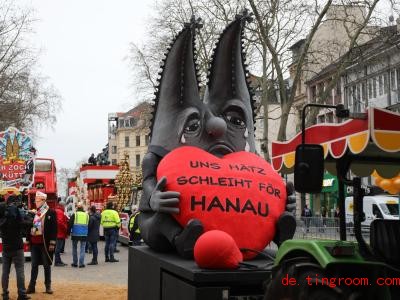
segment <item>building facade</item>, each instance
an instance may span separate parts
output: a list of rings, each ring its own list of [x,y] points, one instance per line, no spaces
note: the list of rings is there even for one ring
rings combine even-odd
[[[354,5],[333,5],[329,8],[323,21],[318,28],[315,33],[308,50],[306,59],[303,65],[300,80],[297,87],[291,113],[296,115],[297,125],[297,133],[300,129],[301,119],[301,112],[303,107],[309,99],[315,97],[319,92],[325,88],[326,83],[317,80],[315,75],[327,71],[326,68],[336,61],[348,51],[350,44],[352,34],[364,23],[366,8],[362,5],[352,4]],[[290,79],[293,80],[297,69],[297,63],[305,44],[306,39],[301,39],[289,48],[292,52],[292,62],[289,68]],[[362,44],[373,38],[376,31],[376,27],[366,27],[359,36],[357,40],[358,44]],[[339,85],[336,92],[332,97],[333,102],[340,99],[341,86]],[[309,81],[313,79],[317,82],[315,91],[309,88]],[[332,117],[328,115],[329,121]],[[288,138],[294,137],[288,135]]]
[[[149,142],[151,111],[151,103],[143,102],[127,112],[123,113],[110,113],[108,117],[108,136],[109,158],[112,165],[116,165],[120,163],[124,157],[124,154],[127,153],[129,157],[129,167],[136,179],[141,173],[141,165],[143,158],[146,153]]]
[[[307,96],[308,96],[307,102],[314,103],[318,101],[327,104],[333,105],[342,104],[352,112],[357,113],[364,112],[367,107],[376,107],[385,108],[399,112],[400,100],[400,19],[398,19],[398,24],[380,29],[380,33],[374,38],[352,50],[353,53],[351,59],[332,88],[328,90],[343,60],[350,57],[344,56],[338,59],[338,61],[328,66],[306,83]],[[316,123],[329,123],[342,122],[335,116],[334,111],[322,109],[317,118]],[[326,93],[324,99],[317,99],[323,91]]]
[[[323,103],[332,105],[343,104],[352,113],[364,113],[368,107],[376,107],[389,109],[395,111],[400,111],[400,19],[398,19],[397,24],[380,29],[376,37],[354,49],[349,62],[337,82],[332,88],[328,90],[343,60],[350,59],[348,55],[340,58],[334,63],[328,66],[306,83],[308,102],[313,103],[317,102],[317,98],[321,91],[325,91],[327,96],[323,98]],[[317,212],[323,206],[327,207],[329,211],[333,211],[337,197],[337,185],[333,184],[329,188],[325,187],[321,194],[313,195],[310,200],[311,207]],[[335,123],[343,121],[336,117],[334,110],[320,109],[315,123]],[[324,182],[328,183],[338,181],[335,177],[326,172]],[[371,178],[364,178],[363,182],[366,186],[371,184]]]
[[[364,112],[367,107],[374,107],[387,108],[392,110],[399,111],[400,103],[400,19],[397,19],[397,25],[382,28],[379,35],[370,41],[360,46],[360,54],[345,71],[341,78],[343,89],[342,99],[344,104],[352,112]]]

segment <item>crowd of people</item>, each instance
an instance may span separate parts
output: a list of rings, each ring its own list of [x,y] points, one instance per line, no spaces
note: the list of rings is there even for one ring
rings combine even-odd
[[[98,265],[98,243],[100,236],[100,224],[103,228],[105,241],[104,254],[105,262],[114,263],[119,261],[115,256],[119,230],[121,222],[118,212],[113,207],[113,202],[107,202],[104,210],[100,214],[93,205],[86,212],[83,204],[79,202],[76,205],[76,211],[69,219],[65,213],[65,202],[59,201],[54,210],[47,205],[47,194],[38,191],[35,196],[35,210],[28,210],[24,209],[19,196],[13,194],[4,199],[0,199],[0,230],[2,238],[3,248],[2,281],[2,294],[3,300],[9,300],[9,276],[12,262],[15,266],[19,300],[31,299],[29,294],[34,294],[38,275],[39,266],[43,265],[44,273],[45,293],[54,294],[51,285],[51,266],[60,267],[68,266],[62,260],[61,255],[64,251],[66,239],[70,237],[72,242],[72,268],[85,268],[85,256],[89,251],[92,255],[92,260],[86,265]],[[25,286],[23,238],[25,235],[29,241],[31,254],[31,271],[29,283],[27,289]],[[130,218],[128,227],[133,245],[139,245],[141,238],[136,216],[138,213],[135,208]]]

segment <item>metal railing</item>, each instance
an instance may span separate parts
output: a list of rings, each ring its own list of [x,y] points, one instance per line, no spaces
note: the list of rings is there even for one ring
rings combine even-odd
[[[304,239],[308,240],[315,239],[336,240],[340,240],[339,218],[322,218],[320,215],[315,217],[304,217],[296,218],[296,222],[297,224],[295,233],[292,239]],[[346,226],[347,236],[346,241],[356,241],[354,233],[353,218],[346,218]],[[369,243],[370,238],[369,233],[369,226],[362,226],[362,233],[366,242]],[[278,248],[275,243],[271,243],[267,246],[267,250],[268,249],[276,251]]]
[[[296,219],[297,224],[296,231],[294,237],[296,239],[321,239],[338,240],[340,239],[339,226],[339,218],[324,218],[319,216],[317,217],[303,217]],[[347,240],[351,241],[355,241],[354,231],[353,218],[346,218],[346,222]],[[363,226],[362,230],[364,238],[368,243],[369,240],[369,226]]]

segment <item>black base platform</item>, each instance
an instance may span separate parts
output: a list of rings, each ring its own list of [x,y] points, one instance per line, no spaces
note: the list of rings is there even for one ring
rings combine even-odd
[[[256,259],[249,262],[256,269],[242,268],[235,270],[205,270],[198,267],[193,260],[185,260],[179,257],[175,254],[167,254],[155,252],[146,246],[129,247],[128,295],[128,299],[133,300],[236,300],[248,299],[257,300],[263,299],[265,290],[265,281],[269,278],[271,271],[271,263],[264,259]]]

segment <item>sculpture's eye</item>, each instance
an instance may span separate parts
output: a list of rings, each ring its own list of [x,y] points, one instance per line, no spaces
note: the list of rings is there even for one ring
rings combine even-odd
[[[186,133],[193,134],[198,132],[200,128],[200,121],[197,117],[197,116],[188,120],[185,125],[184,129],[184,133]]]
[[[245,128],[246,126],[245,119],[243,113],[238,111],[239,110],[229,110],[225,112],[225,119],[230,123],[236,127],[239,128]]]

